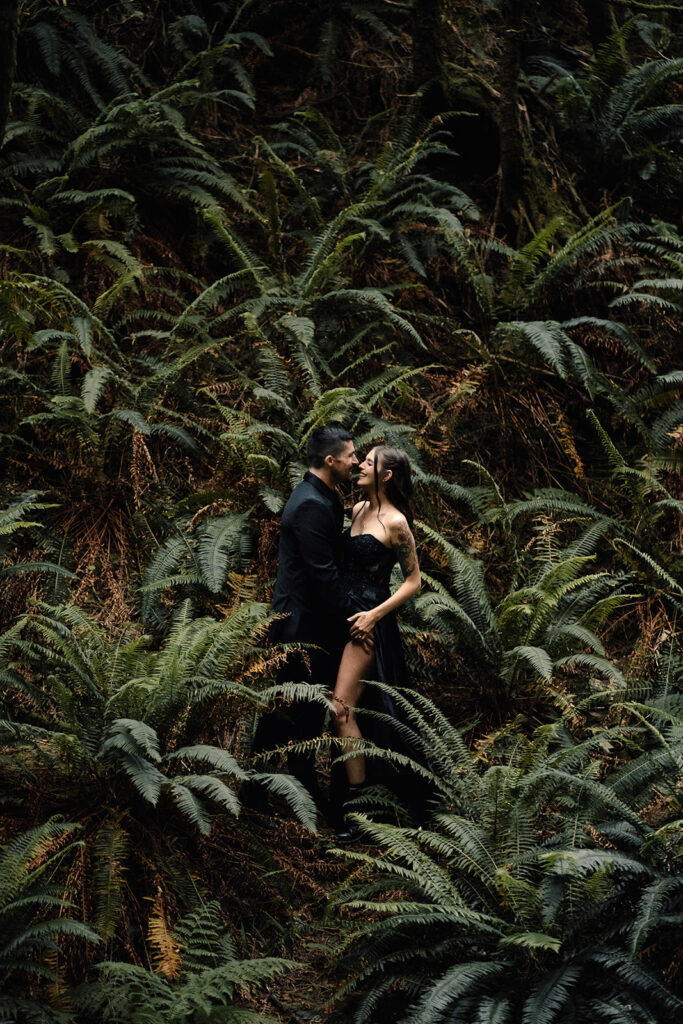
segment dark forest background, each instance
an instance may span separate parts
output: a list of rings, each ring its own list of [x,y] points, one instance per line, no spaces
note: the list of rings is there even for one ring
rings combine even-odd
[[[0,780],[0,1020],[36,1022],[400,1022],[404,1024],[673,1024],[683,1013],[681,530],[683,445],[683,372],[680,361],[683,26],[680,3],[499,0],[281,0],[129,2],[5,1],[0,5],[0,348],[2,475],[0,486]],[[416,759],[367,751],[415,773],[430,796],[428,822],[415,830],[396,797],[380,789],[357,817],[366,841],[343,852],[316,819],[310,797],[285,771],[283,751],[256,758],[250,749],[259,712],[294,698],[274,681],[287,652],[266,644],[280,510],[303,471],[307,434],[331,419],[352,429],[359,452],[382,440],[407,451],[416,481],[422,592],[400,619],[413,690],[399,695]],[[245,780],[268,790],[282,813],[273,830],[239,804]],[[333,751],[326,735],[316,744],[323,778]]]

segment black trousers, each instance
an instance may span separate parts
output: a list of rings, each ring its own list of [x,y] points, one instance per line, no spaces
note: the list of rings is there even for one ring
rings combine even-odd
[[[307,700],[295,700],[288,704],[264,713],[258,722],[251,753],[257,754],[283,747],[290,743],[301,743],[318,738],[322,733],[326,710],[322,704]],[[342,649],[335,645],[334,655],[314,651],[310,657],[310,667],[301,656],[295,655],[278,671],[277,683],[313,683],[333,690]],[[335,769],[331,785],[332,793],[329,801],[320,787],[315,768],[316,752],[314,748],[304,751],[287,753],[288,771],[304,785],[313,798],[318,808],[326,818],[335,817],[330,805],[335,807],[341,802],[339,790],[344,781],[339,771]],[[262,788],[250,783],[242,788],[241,798],[243,803],[255,810],[267,813],[269,806],[267,795]]]

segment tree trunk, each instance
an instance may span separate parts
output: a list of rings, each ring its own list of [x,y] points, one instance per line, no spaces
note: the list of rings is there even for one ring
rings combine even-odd
[[[18,0],[0,0],[0,147],[3,143],[9,113],[11,94],[15,71],[18,28]]]
[[[615,31],[616,23],[610,3],[605,0],[580,0],[586,19],[591,42],[594,52]]]
[[[445,109],[443,37],[444,33],[443,14],[443,0],[417,0],[413,5],[411,32],[412,36],[412,91],[421,93],[421,105],[424,115],[431,117]]]
[[[526,147],[519,107],[519,81],[522,59],[522,43],[525,27],[525,17],[529,0],[507,0],[502,9],[504,29],[504,42],[501,60],[500,91],[501,96],[499,111],[501,199],[504,214],[510,214],[518,225],[522,214],[525,185]]]

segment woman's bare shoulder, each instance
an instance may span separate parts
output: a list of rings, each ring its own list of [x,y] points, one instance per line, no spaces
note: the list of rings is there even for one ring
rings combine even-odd
[[[412,534],[407,520],[404,514],[397,509],[393,508],[387,516],[387,527],[392,537],[401,538],[405,538],[407,532]]]

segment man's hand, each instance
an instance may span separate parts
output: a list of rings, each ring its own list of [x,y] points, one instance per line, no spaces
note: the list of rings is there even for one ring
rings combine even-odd
[[[372,611],[362,611],[350,616],[347,621],[351,624],[349,628],[350,635],[353,640],[364,641],[369,637],[371,640],[371,648],[364,647],[369,654],[374,646],[374,641],[372,634],[377,621]]]
[[[353,639],[353,643],[358,643],[362,647],[366,654],[370,655],[374,653],[375,642],[373,632],[366,634],[362,637],[357,637]]]

